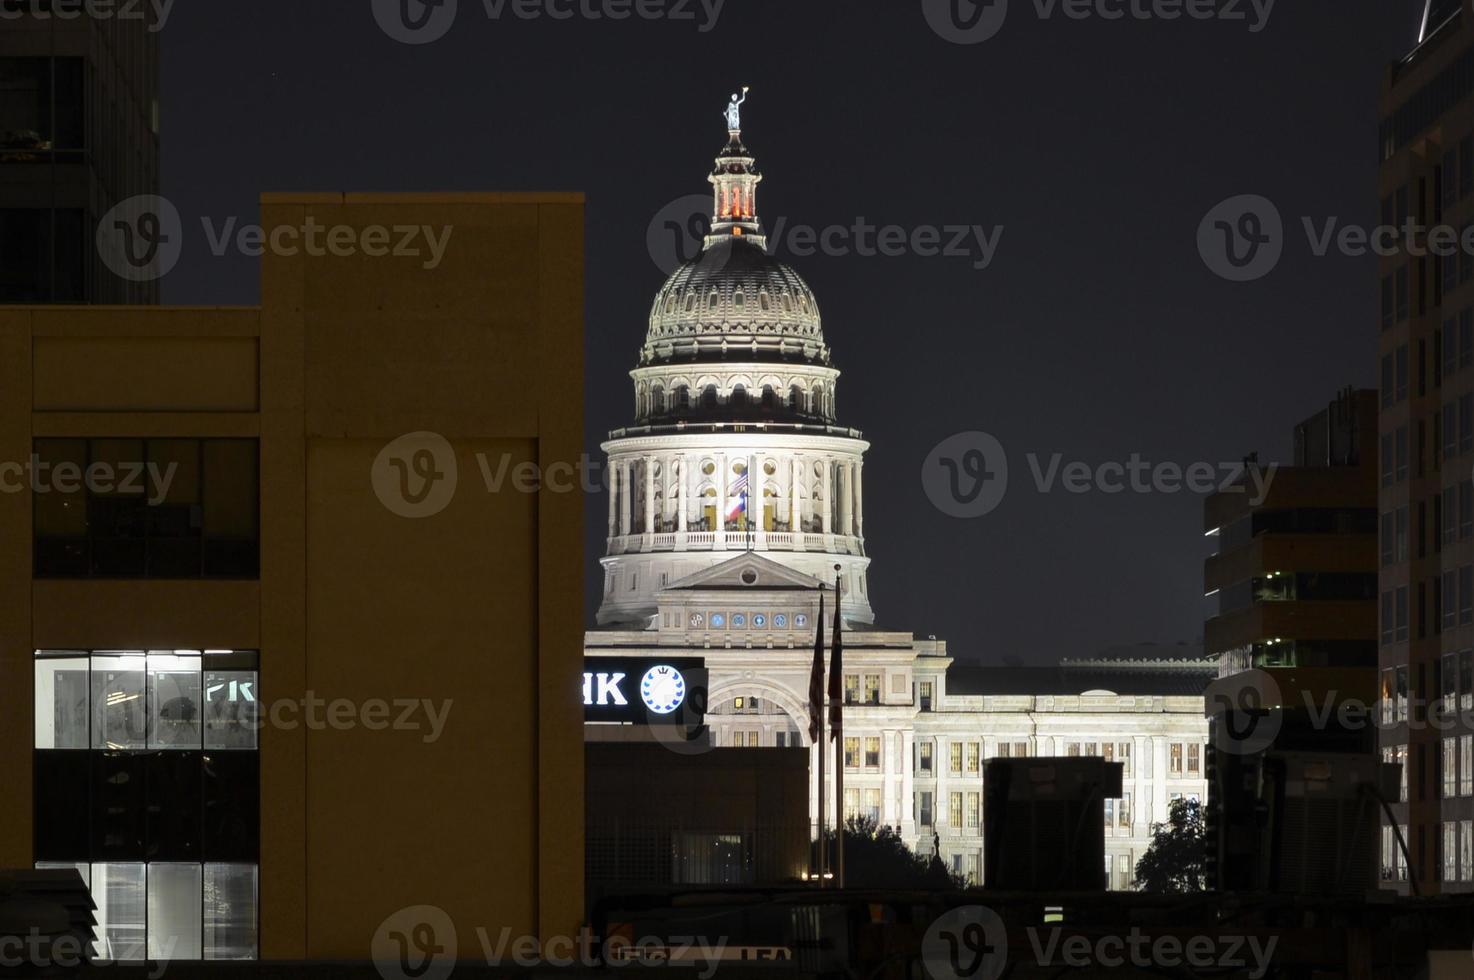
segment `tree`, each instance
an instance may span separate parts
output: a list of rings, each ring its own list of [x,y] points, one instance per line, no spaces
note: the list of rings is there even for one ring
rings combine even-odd
[[[894,827],[878,825],[873,819],[858,815],[847,818],[844,841],[846,887],[950,890],[966,888],[965,879],[948,871],[937,856],[923,857],[911,851]],[[825,844],[831,870],[835,867],[835,833],[831,830],[825,830]]]
[[[1205,869],[1207,856],[1201,803],[1183,797],[1170,803],[1168,823],[1153,824],[1153,842],[1137,863],[1135,870],[1135,886],[1138,890],[1155,893],[1176,894],[1205,891],[1206,885]]]

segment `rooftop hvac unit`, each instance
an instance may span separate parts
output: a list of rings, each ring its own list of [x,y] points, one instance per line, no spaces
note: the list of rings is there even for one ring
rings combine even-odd
[[[1395,799],[1398,768],[1365,753],[1345,753],[1305,750],[1270,751],[1240,756],[1210,748],[1210,799],[1207,813],[1209,886],[1213,890],[1322,894],[1361,895],[1377,886],[1381,797]]]
[[[1024,891],[1102,891],[1107,885],[1104,869],[1104,799],[1121,797],[1123,765],[1098,758],[1037,758],[987,760],[984,772],[985,820],[985,888]]]

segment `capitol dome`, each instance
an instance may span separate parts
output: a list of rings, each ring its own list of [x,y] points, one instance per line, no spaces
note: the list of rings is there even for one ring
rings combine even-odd
[[[771,255],[750,237],[728,235],[710,237],[700,256],[682,265],[668,278],[653,300],[643,356],[646,363],[698,359],[709,354],[741,353],[745,358],[828,362],[817,301],[811,289],[797,272]]]
[[[741,137],[740,111],[746,90],[726,110],[728,139],[707,179],[713,188],[711,220],[699,254],[669,275],[654,297],[638,365],[630,372],[634,396],[634,424],[612,431],[604,444],[610,475],[604,593],[597,622],[637,630],[658,629],[661,602],[726,563],[759,556],[801,577],[807,588],[836,581],[842,615],[851,625],[874,623],[866,578],[869,561],[864,542],[862,471],[866,443],[860,432],[839,423],[836,395],[840,371],[832,364],[815,295],[800,274],[768,253],[755,199],[761,175]],[[707,644],[760,641],[791,646],[802,638],[762,610],[737,612],[731,625],[750,634],[736,637],[728,628],[723,613],[692,626]]]

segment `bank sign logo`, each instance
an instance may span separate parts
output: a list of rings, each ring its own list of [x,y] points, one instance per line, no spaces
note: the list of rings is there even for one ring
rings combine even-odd
[[[700,727],[705,713],[708,677],[704,660],[697,658],[672,658],[600,656],[585,657],[582,679],[582,696],[585,722],[644,725],[654,727]]]
[[[681,672],[669,665],[657,665],[645,673],[640,685],[641,698],[648,709],[657,715],[667,715],[677,710],[686,698],[686,682]]]

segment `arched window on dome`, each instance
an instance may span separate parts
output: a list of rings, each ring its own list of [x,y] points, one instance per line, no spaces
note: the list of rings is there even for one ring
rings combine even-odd
[[[764,312],[770,311],[771,306],[769,294],[766,290],[761,290],[759,294],[759,302],[760,310]]]
[[[709,293],[707,307],[708,312],[715,312],[719,304],[719,293],[715,288]]]
[[[676,304],[676,297],[673,291],[667,297],[665,304],[665,313],[670,314],[674,312]]]
[[[784,313],[792,313],[792,303],[790,295],[785,291],[781,297],[781,305]]]
[[[684,312],[688,314],[694,312],[696,298],[693,292],[692,294],[687,294],[684,305]]]
[[[730,405],[734,408],[742,409],[748,407],[748,394],[746,388],[739,384],[732,391],[729,401]]]
[[[761,396],[761,407],[766,412],[771,412],[776,410],[777,406],[777,400],[774,390],[771,385],[764,385]]]
[[[666,408],[665,399],[665,392],[663,386],[657,385],[652,389],[651,401],[652,412],[657,415],[664,414]]]
[[[800,387],[796,384],[790,386],[788,397],[788,407],[790,411],[797,412],[801,410],[801,400],[802,396]]]
[[[733,299],[734,308],[739,314],[745,309],[745,296],[742,290],[738,289],[735,293]]]
[[[823,385],[816,385],[808,394],[806,401],[806,412],[817,415],[822,413]]]
[[[684,385],[680,385],[675,390],[673,400],[675,410],[686,410],[690,408],[690,397],[689,388]]]
[[[706,410],[715,410],[718,406],[718,395],[716,385],[710,384],[703,389],[701,403],[701,407]]]
[[[806,296],[800,295],[800,304],[801,310],[804,314],[808,314],[810,311],[810,305]]]

